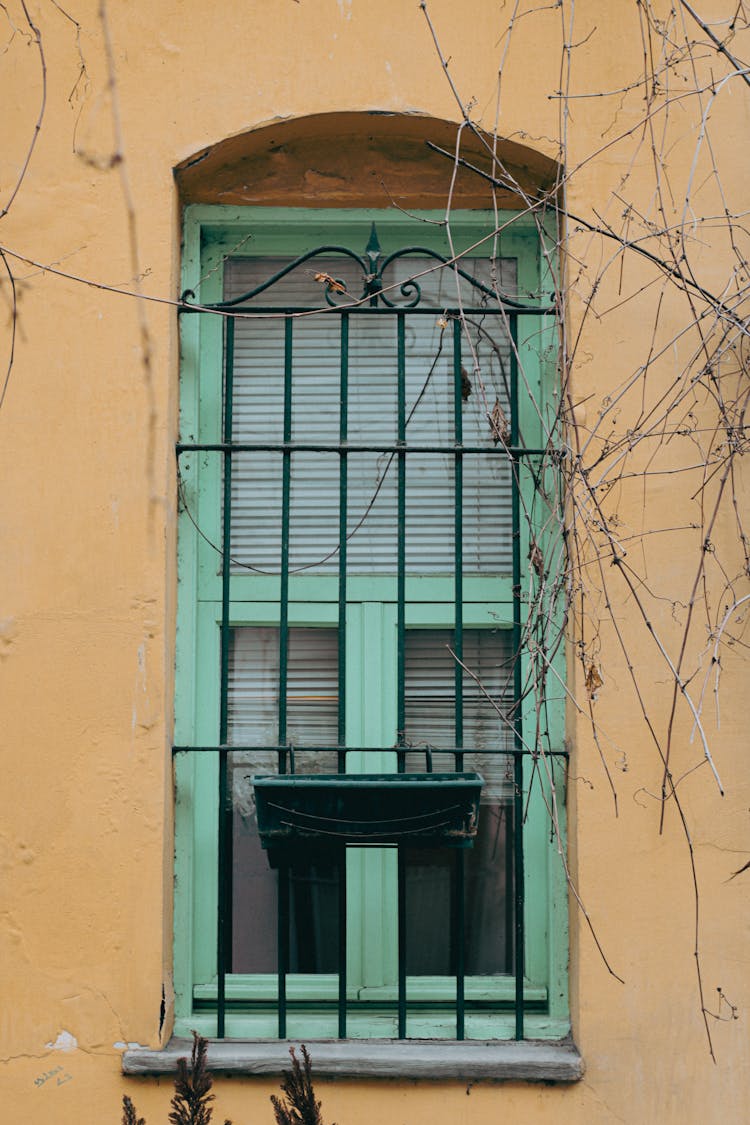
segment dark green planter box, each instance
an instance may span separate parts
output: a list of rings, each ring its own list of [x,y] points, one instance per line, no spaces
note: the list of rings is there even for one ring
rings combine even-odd
[[[468,847],[472,845],[477,832],[480,795],[484,779],[477,773],[423,773],[419,774],[278,775],[253,777],[259,834],[264,848],[289,850],[293,855],[299,846],[301,858],[311,846],[318,850],[354,845],[410,844],[414,846]]]

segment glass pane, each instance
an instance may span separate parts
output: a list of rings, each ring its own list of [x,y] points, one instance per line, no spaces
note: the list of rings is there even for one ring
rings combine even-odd
[[[465,975],[470,976],[505,974],[513,972],[513,925],[512,802],[507,801],[482,803],[477,837],[472,848],[463,850],[465,876],[464,935]],[[410,976],[455,975],[456,968],[452,918],[456,907],[456,851],[450,849],[408,850],[406,867],[407,945],[406,969]]]
[[[503,974],[512,971],[513,904],[512,855],[512,758],[507,752],[513,745],[510,721],[513,693],[511,636],[508,630],[466,629],[463,635],[463,663],[469,671],[463,673],[464,769],[480,772],[484,779],[477,837],[472,848],[464,851],[465,974],[469,975]],[[434,770],[454,770],[454,756],[439,753],[441,747],[456,746],[456,718],[454,638],[452,629],[407,630],[405,665],[406,742],[411,746],[435,749],[432,760]],[[419,976],[455,974],[455,945],[452,921],[457,904],[456,852],[447,849],[419,850],[408,851],[406,882],[407,926],[407,973]],[[425,753],[407,754],[407,770],[426,769]],[[473,677],[483,686],[491,700],[486,697]]]
[[[276,773],[278,755],[260,750],[237,750],[230,755],[233,799],[233,930],[232,973],[269,973],[277,970],[277,872],[270,867],[268,857],[259,840],[251,779],[255,773]],[[287,719],[289,741],[298,747],[337,744],[338,660],[336,629],[289,628]],[[279,631],[274,627],[244,626],[233,629],[229,674],[229,743],[261,747],[278,743]],[[335,865],[299,863],[290,871],[290,972],[336,972],[338,953],[338,872]],[[301,750],[295,754],[296,772],[327,772],[336,770],[336,755]]]
[[[511,719],[513,696],[513,669],[512,636],[509,629],[463,629],[463,745],[468,752],[465,756],[466,768],[479,770],[498,796],[506,780],[512,780],[512,768],[507,753],[514,746]],[[456,745],[455,645],[453,629],[410,629],[406,631],[405,662],[405,738],[409,746],[437,749]],[[440,768],[453,769],[452,758],[439,754]],[[424,762],[424,755],[413,756],[415,769],[419,758]]]

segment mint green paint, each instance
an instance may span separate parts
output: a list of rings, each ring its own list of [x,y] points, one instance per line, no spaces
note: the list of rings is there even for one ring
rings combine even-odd
[[[193,760],[185,756],[175,759],[175,817],[174,974],[175,1007],[178,1012],[189,1010],[191,1004],[193,925],[193,889],[192,870],[193,844],[191,795],[193,791]],[[192,737],[194,725],[196,627],[197,545],[194,535],[180,534],[178,540],[178,569],[180,592],[178,602],[175,691],[175,740],[187,742]],[[197,416],[199,327],[195,320],[184,319],[180,326],[183,383],[181,401],[183,419]],[[186,232],[183,263],[184,272],[191,273],[200,268],[200,255],[196,228]],[[181,469],[183,491],[191,505],[197,504],[195,458],[187,458]]]
[[[394,744],[396,736],[396,614],[394,605],[367,601],[348,610],[355,633],[348,642],[348,692],[355,685],[354,697],[347,700],[347,729],[351,743],[375,747]],[[347,892],[350,905],[348,924],[351,937],[351,958],[348,963],[348,979],[365,999],[370,988],[395,982],[397,954],[396,877],[396,852],[392,849],[350,849],[347,858]],[[355,755],[348,768],[355,772],[376,772],[395,769],[395,756],[387,753]]]
[[[499,576],[490,578],[468,577],[464,579],[464,603],[479,603],[493,607],[499,618],[496,624],[509,627],[512,621],[512,589],[510,577]],[[412,605],[424,602],[431,604],[453,603],[453,578],[438,576],[432,577],[406,576],[406,600]],[[233,602],[278,602],[279,577],[267,575],[253,576],[240,572],[232,575]],[[337,576],[291,575],[289,581],[290,601],[329,603],[335,601],[337,594]],[[357,602],[369,599],[385,602],[396,602],[396,581],[386,576],[362,577],[355,575],[348,578],[347,585],[350,600]],[[201,574],[202,586],[199,597],[214,601],[220,581],[215,562],[211,564],[210,556],[216,553],[206,546],[206,556]],[[220,520],[220,512],[206,502],[203,507],[207,520]],[[212,454],[213,459],[219,461],[218,455]],[[216,483],[212,473],[210,483]]]
[[[301,209],[206,207],[186,208],[182,286],[195,290],[200,301],[209,303],[222,299],[222,260],[250,232],[239,254],[293,256],[322,243],[338,243],[362,251],[374,219],[385,255],[405,245],[420,245],[448,254],[444,230],[391,211],[312,211]],[[192,995],[215,996],[216,836],[217,764],[211,755],[182,755],[176,760],[175,977],[177,1033],[215,1033],[215,1016],[192,1012]],[[563,771],[546,761],[546,775],[530,796],[526,840],[528,1000],[548,998],[549,1015],[527,1014],[527,1035],[558,1038],[567,1032],[567,920],[563,868],[549,841],[549,807],[553,806],[564,831]],[[218,732],[220,575],[216,551],[198,535],[183,515],[179,543],[180,598],[178,620],[175,739],[178,744],[215,744]],[[347,720],[350,744],[389,745],[395,738],[395,578],[353,578],[348,581]],[[347,970],[350,996],[396,995],[395,853],[390,849],[351,849],[347,864],[349,945]],[[190,315],[182,317],[181,440],[220,441],[222,317]],[[528,446],[545,444],[556,403],[555,328],[553,317],[518,318],[520,429]],[[538,292],[548,275],[534,224],[504,212],[502,222],[510,224],[494,242],[485,235],[494,223],[491,214],[470,212],[453,216],[451,227],[457,252],[517,258],[519,297]],[[181,457],[182,489],[192,512],[211,543],[220,543],[221,457],[208,453]],[[512,620],[511,576],[464,579],[464,627],[510,627]],[[452,624],[453,577],[411,577],[406,578],[406,627],[438,627]],[[290,576],[289,624],[330,626],[337,621],[336,577]],[[277,624],[279,578],[238,574],[232,577],[233,624]],[[408,1035],[453,1038],[456,1016],[449,1010],[456,983],[443,977],[408,980],[408,996],[446,997],[446,1014],[409,1015]],[[466,1038],[511,1038],[513,1015],[466,1013]],[[274,1014],[229,1015],[228,1035],[274,1037],[277,1023]],[[289,1015],[289,1036],[336,1036],[336,1014]],[[351,1013],[348,1024],[351,1037],[396,1034],[395,1016]],[[229,977],[228,996],[274,996],[275,977]],[[336,995],[335,978],[288,978],[289,997]],[[466,980],[467,998],[486,990],[512,997],[512,980]],[[564,706],[549,711],[551,745],[562,746]],[[352,763],[351,769],[393,768],[393,755],[385,753]],[[533,699],[525,704],[524,731],[535,730]],[[561,647],[553,666],[564,683],[564,653]],[[423,217],[442,220],[442,213],[424,212]],[[527,488],[522,503],[536,502]],[[522,560],[528,556],[528,539],[522,545]],[[195,706],[200,683],[201,707]]]

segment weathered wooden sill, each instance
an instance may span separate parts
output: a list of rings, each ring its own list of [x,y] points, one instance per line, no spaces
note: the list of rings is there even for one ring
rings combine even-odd
[[[583,1076],[584,1061],[571,1041],[506,1041],[360,1040],[307,1041],[315,1077],[350,1079],[409,1079],[473,1081],[575,1082]],[[211,1072],[217,1075],[277,1077],[289,1068],[289,1042],[276,1040],[209,1040],[208,1061]],[[130,1048],[122,1056],[122,1069],[125,1074],[136,1076],[158,1076],[176,1072],[177,1058],[190,1056],[191,1040],[173,1038],[164,1049]]]

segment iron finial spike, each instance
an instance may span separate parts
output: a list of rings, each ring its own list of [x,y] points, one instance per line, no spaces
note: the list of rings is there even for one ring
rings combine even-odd
[[[366,256],[369,262],[369,273],[366,278],[364,296],[369,296],[371,305],[375,306],[377,302],[377,295],[381,290],[379,263],[381,255],[381,249],[374,220],[371,226],[370,236],[365,251]]]
[[[380,256],[381,252],[381,246],[378,238],[375,221],[371,225],[370,237],[366,249],[366,254],[374,264]]]

